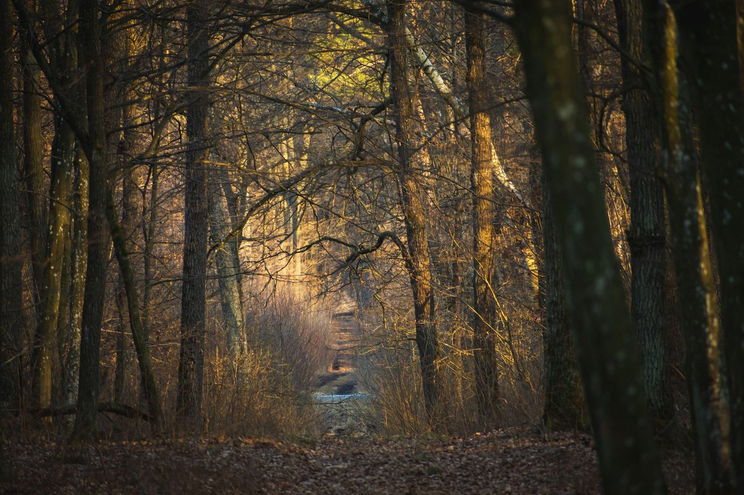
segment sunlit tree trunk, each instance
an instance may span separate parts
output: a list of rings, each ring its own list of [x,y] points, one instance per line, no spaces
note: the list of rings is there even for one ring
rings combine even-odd
[[[421,372],[425,406],[431,420],[435,423],[440,393],[440,386],[437,367],[438,347],[432,279],[432,266],[428,243],[426,220],[427,216],[425,191],[419,181],[417,167],[422,161],[420,156],[423,143],[416,131],[418,124],[413,107],[413,95],[408,79],[408,62],[406,41],[405,10],[407,5],[405,1],[387,1],[389,19],[387,36],[391,71],[391,92],[396,108],[396,142],[399,156],[398,173],[403,214],[406,224],[408,256],[407,264],[413,295],[416,336]]]
[[[482,14],[465,12],[465,23],[467,59],[467,71],[466,78],[469,96],[471,139],[471,177],[473,192],[474,223],[473,227],[474,247],[473,258],[474,282],[474,298],[473,343],[476,396],[481,420],[492,423],[498,416],[499,387],[496,342],[501,325],[496,303],[496,229],[497,225],[495,168],[494,161],[499,159],[492,152],[491,120],[487,110],[491,102],[487,93],[485,54]]]
[[[517,37],[524,57],[527,87],[545,167],[547,189],[559,236],[561,259],[565,270],[566,312],[572,328],[597,446],[604,491],[609,494],[645,493],[665,493],[660,460],[652,438],[652,432],[638,370],[639,359],[625,300],[625,293],[611,241],[603,194],[587,123],[586,107],[571,43],[568,3],[558,0],[524,0],[515,4]]]
[[[23,131],[24,153],[24,170],[28,213],[29,217],[29,233],[34,286],[34,302],[39,303],[44,266],[46,218],[46,209],[44,187],[43,149],[44,143],[42,136],[42,101],[39,69],[29,47],[24,42],[22,55],[23,69]]]
[[[52,402],[53,380],[56,375],[58,332],[60,324],[60,312],[64,310],[62,281],[69,245],[71,222],[71,197],[74,178],[75,136],[69,126],[63,122],[61,118],[57,118],[55,124],[55,135],[52,145],[52,176],[50,192],[48,239],[45,257],[46,261],[42,279],[40,319],[35,339],[33,397],[33,406],[39,408],[49,408]]]
[[[189,100],[186,111],[187,121],[186,130],[188,143],[186,156],[185,187],[183,273],[181,311],[181,343],[178,375],[177,412],[179,417],[199,428],[201,414],[205,335],[207,247],[208,235],[207,173],[208,153],[206,139],[207,132],[208,98],[205,89],[208,85],[208,59],[209,39],[206,22],[209,2],[196,1],[188,4],[186,25],[188,45],[188,60],[187,64]]]

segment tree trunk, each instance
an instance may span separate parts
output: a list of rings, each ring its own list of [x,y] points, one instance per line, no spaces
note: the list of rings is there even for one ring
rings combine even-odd
[[[15,149],[16,145],[13,116],[13,94],[15,90],[13,74],[13,17],[10,2],[2,2],[0,9],[0,87],[0,213],[0,295],[0,374],[0,416],[4,415],[10,410],[20,408],[20,365],[22,309],[22,268],[23,260],[21,256],[19,210],[19,185]]]
[[[638,373],[638,358],[625,299],[625,294],[611,241],[603,194],[587,123],[586,106],[571,44],[568,4],[560,0],[525,0],[515,4],[517,37],[524,56],[528,92],[544,161],[550,203],[559,237],[561,258],[566,274],[571,274],[565,281],[567,317],[572,328],[594,431],[605,493],[612,494],[640,493],[651,494],[665,492],[660,460],[655,444]]]
[[[679,45],[676,16],[668,4],[660,4],[648,0],[644,2],[650,31],[649,39],[655,65],[660,70],[658,82],[660,106],[663,110],[664,136],[668,155],[665,173],[669,206],[674,262],[677,273],[679,299],[681,303],[681,324],[685,337],[687,352],[688,383],[695,438],[698,490],[702,493],[728,493],[732,490],[731,463],[725,444],[725,395],[722,390],[719,342],[720,338],[720,324],[709,238],[693,134],[692,111],[690,104],[690,77],[678,70]]]
[[[615,0],[615,10],[619,27],[621,45],[628,55],[621,58],[624,92],[623,103],[626,125],[626,141],[630,188],[630,209],[631,221],[628,239],[631,255],[631,312],[642,354],[642,378],[649,407],[658,431],[663,431],[672,418],[674,411],[668,383],[668,366],[664,339],[665,315],[666,246],[665,239],[665,204],[660,177],[662,158],[660,117],[654,106],[646,77],[637,63],[651,63],[645,31],[641,0]]]
[[[387,37],[391,71],[391,91],[396,108],[396,140],[399,154],[398,175],[401,192],[401,203],[406,226],[408,249],[407,269],[409,273],[413,295],[415,324],[425,406],[430,419],[436,427],[440,389],[437,366],[438,346],[432,278],[432,269],[427,236],[425,193],[416,175],[416,170],[423,161],[420,156],[423,143],[416,131],[418,126],[413,108],[413,96],[408,79],[408,70],[405,17],[406,1],[387,1],[389,21]]]
[[[488,95],[485,75],[486,69],[482,14],[466,12],[465,21],[467,60],[467,71],[466,78],[469,95],[471,138],[471,179],[473,190],[474,223],[473,227],[474,247],[473,255],[474,285],[474,301],[473,344],[476,394],[479,414],[484,424],[492,424],[498,417],[499,384],[496,342],[501,330],[501,320],[497,310],[495,287],[497,285],[495,260],[496,250],[497,224],[495,175],[497,157],[492,152],[491,120],[487,110],[491,103]]]
[[[740,54],[737,49],[737,14],[735,2],[696,2],[688,2],[678,13],[683,54],[693,61],[693,80],[699,83],[694,88],[696,95],[696,110],[700,132],[703,172],[710,190],[711,222],[715,236],[716,256],[719,270],[722,336],[728,374],[731,426],[731,460],[735,470],[736,492],[744,491],[744,205],[741,198],[744,185],[744,100],[738,66]]]
[[[561,256],[561,243],[558,239],[558,234],[550,199],[550,192],[545,171],[542,173],[542,217],[544,261],[544,298],[545,332],[543,337],[544,359],[545,404],[543,414],[544,425],[549,431],[572,430],[588,430],[589,423],[581,377],[567,312],[565,281],[566,277]]]
[[[664,137],[668,155],[665,173],[670,213],[670,226],[681,310],[681,322],[686,341],[688,384],[695,437],[698,492],[703,493],[730,493],[732,489],[731,464],[724,442],[725,420],[725,396],[722,390],[719,342],[720,338],[720,325],[709,238],[693,134],[692,112],[689,95],[690,91],[688,75],[680,71],[677,65],[679,45],[675,15],[670,6],[646,0],[644,6],[651,31],[650,39],[655,66],[659,68],[659,107],[663,109]]]
[[[107,195],[107,216],[111,231],[115,253],[120,269],[120,273],[126,296],[129,323],[138,360],[143,391],[148,404],[148,411],[151,417],[151,425],[155,434],[160,430],[162,415],[158,388],[153,371],[149,349],[145,340],[139,304],[139,298],[134,275],[134,271],[130,262],[129,252],[126,243],[125,232],[121,227],[117,219],[112,193],[109,189]]]
[[[24,151],[24,169],[28,215],[29,231],[34,287],[34,302],[38,304],[40,297],[45,260],[45,233],[47,225],[44,186],[43,150],[44,144],[42,136],[42,116],[41,107],[42,101],[38,67],[29,47],[24,45],[22,54],[23,70],[23,129]]]
[[[229,240],[215,252],[215,260],[222,311],[227,334],[227,345],[229,354],[234,360],[247,350],[247,344],[243,330],[243,314],[237,274],[241,267],[235,265],[235,257],[233,256],[234,240]],[[232,229],[228,221],[228,215],[226,211],[218,181],[225,181],[229,179],[226,170],[222,170],[213,177],[210,186],[210,193],[208,198],[210,213],[210,233],[212,245],[222,242]]]
[[[66,250],[70,238],[71,220],[71,196],[74,177],[75,136],[71,129],[60,117],[55,120],[55,135],[52,147],[52,174],[49,209],[49,231],[42,284],[40,288],[41,306],[39,324],[35,339],[33,397],[32,403],[35,408],[49,408],[52,403],[53,380],[56,375],[58,358],[56,354],[58,339],[58,329],[61,323],[59,317],[63,293],[62,280],[66,262]]]
[[[86,279],[82,317],[78,406],[73,439],[85,439],[95,435],[96,416],[99,386],[99,364],[101,330],[106,282],[106,272],[109,250],[109,231],[106,221],[106,194],[108,167],[106,152],[106,122],[104,114],[102,31],[99,20],[99,3],[94,0],[80,0],[80,51],[86,72],[86,101],[88,121],[88,132],[83,144],[89,165],[89,192],[87,232],[88,244]]]
[[[89,166],[87,159],[78,145],[74,163],[75,171],[75,177],[73,199],[73,216],[71,268],[71,278],[69,290],[69,323],[61,335],[62,389],[62,403],[68,404],[77,402],[79,379],[82,318],[87,267],[87,231]]]
[[[190,3],[187,8],[188,70],[189,101],[187,107],[187,137],[188,141],[186,157],[185,188],[183,275],[181,310],[181,341],[178,378],[177,415],[198,429],[201,419],[205,334],[207,246],[208,237],[207,166],[208,153],[206,140],[208,108],[208,95],[205,90],[208,85],[208,62],[209,38],[206,24],[208,2],[201,0]]]

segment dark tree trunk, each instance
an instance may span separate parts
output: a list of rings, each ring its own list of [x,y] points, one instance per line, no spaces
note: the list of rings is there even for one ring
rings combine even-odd
[[[94,0],[80,0],[80,52],[85,70],[88,131],[83,144],[89,165],[88,244],[86,279],[82,318],[78,407],[73,438],[78,439],[90,438],[95,435],[96,418],[99,384],[101,326],[106,284],[106,272],[109,250],[109,231],[106,219],[106,195],[108,168],[106,152],[106,127],[103,85],[104,73],[102,49],[102,29],[99,19],[99,3]]]
[[[61,349],[60,354],[62,365],[62,404],[68,404],[77,402],[79,379],[81,333],[87,263],[87,230],[89,166],[87,159],[78,145],[74,162],[75,176],[73,198],[73,224],[71,244],[71,277],[69,289],[69,320],[67,328],[61,329]]]
[[[0,79],[0,290],[0,360],[0,416],[5,415],[8,410],[20,408],[20,362],[22,314],[22,268],[23,260],[21,256],[19,210],[19,180],[16,159],[16,147],[13,116],[13,99],[14,87],[12,10],[10,2],[2,2],[0,9]]]
[[[744,188],[744,103],[739,75],[739,53],[737,49],[737,19],[736,2],[713,1],[709,2],[686,2],[678,12],[680,39],[682,55],[693,67],[691,80],[698,82],[692,88],[696,98],[696,116],[699,125],[703,172],[710,192],[711,220],[719,272],[722,343],[726,358],[731,426],[731,460],[737,485],[735,490],[738,494],[744,490],[744,204],[741,199]]]
[[[565,283],[566,277],[560,252],[562,244],[558,239],[558,234],[550,199],[550,191],[546,183],[546,173],[542,172],[542,218],[544,261],[544,300],[545,330],[544,337],[545,403],[543,415],[543,421],[548,431],[573,430],[586,430],[589,424],[580,372],[567,313]]]
[[[181,309],[181,341],[178,378],[177,411],[179,417],[198,428],[201,421],[202,387],[204,360],[205,328],[205,302],[208,236],[207,165],[208,153],[206,137],[209,99],[205,89],[208,85],[208,61],[209,39],[206,22],[208,2],[202,0],[189,3],[187,10],[188,66],[188,80],[189,102],[187,108],[187,151],[186,155],[185,188],[183,275]]]
[[[474,250],[473,259],[474,281],[474,302],[473,343],[476,396],[481,421],[492,424],[498,416],[499,387],[496,342],[501,329],[501,319],[498,313],[495,289],[497,285],[495,260],[496,256],[497,219],[494,160],[499,160],[492,153],[491,120],[487,110],[490,104],[486,83],[486,71],[483,26],[483,18],[481,14],[466,11],[465,18],[467,61],[466,81],[468,86],[471,135],[471,180],[473,189],[474,229]]]
[[[436,427],[440,389],[437,366],[438,346],[432,278],[432,266],[427,237],[425,192],[416,175],[418,166],[423,162],[421,155],[423,144],[416,131],[419,124],[414,113],[413,93],[408,80],[408,62],[405,30],[406,26],[405,17],[406,1],[387,1],[388,14],[387,35],[391,72],[391,91],[396,110],[397,131],[396,136],[399,158],[398,171],[401,193],[401,203],[406,226],[408,249],[407,265],[413,294],[416,338],[421,370],[425,406],[430,419]]]
[[[690,105],[688,75],[680,71],[677,65],[679,45],[677,35],[676,17],[669,6],[646,0],[643,4],[650,31],[649,39],[655,67],[658,67],[658,108],[662,109],[665,146],[668,154],[665,181],[670,213],[670,227],[680,303],[681,323],[687,350],[687,376],[695,438],[698,489],[700,493],[729,493],[731,489],[731,464],[724,445],[725,399],[722,389],[719,343],[720,335],[719,309],[716,303],[714,278],[710,242],[701,187],[697,153],[693,140],[692,115]]]
[[[121,278],[126,297],[128,317],[140,371],[142,387],[148,406],[148,411],[151,418],[151,425],[155,434],[160,430],[162,416],[158,386],[153,372],[149,348],[146,343],[139,305],[139,297],[126,239],[125,232],[117,220],[115,208],[111,191],[109,190],[107,196],[107,217],[110,225],[115,254],[119,265]]]
[[[631,220],[628,241],[631,253],[631,300],[632,316],[642,355],[642,377],[649,406],[658,431],[663,431],[673,417],[673,405],[668,383],[668,367],[664,338],[666,293],[665,288],[666,272],[665,207],[660,172],[662,157],[660,116],[653,103],[647,80],[639,65],[650,61],[641,0],[615,0],[615,10],[619,26],[621,46],[632,59],[621,57],[624,93],[623,106],[626,123],[626,141],[630,188],[630,208]]]
[[[515,4],[517,36],[524,56],[527,86],[545,167],[546,183],[559,237],[561,257],[566,275],[566,312],[572,328],[594,431],[605,493],[612,494],[642,493],[648,494],[665,492],[660,460],[652,436],[652,431],[638,373],[639,358],[625,301],[625,293],[611,241],[602,188],[590,139],[584,98],[571,44],[568,4],[560,0],[525,0]]]

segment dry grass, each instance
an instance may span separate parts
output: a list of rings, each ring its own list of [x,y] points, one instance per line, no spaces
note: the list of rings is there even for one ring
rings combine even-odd
[[[225,356],[216,352],[206,363],[204,410],[207,430],[210,434],[310,437],[319,434],[319,421],[316,410],[310,403],[308,396],[317,372],[330,360],[329,333],[329,321],[320,315],[302,314],[298,306],[286,297],[251,315],[247,325],[249,350],[240,356]]]

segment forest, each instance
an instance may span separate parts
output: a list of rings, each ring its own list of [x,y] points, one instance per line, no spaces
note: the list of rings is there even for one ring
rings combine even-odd
[[[744,494],[744,1],[729,0],[0,0],[0,493],[473,493]]]

